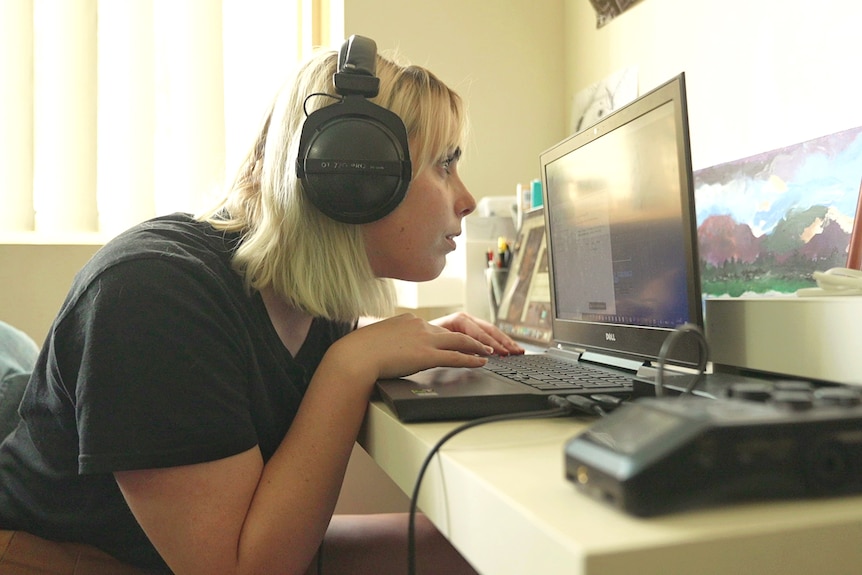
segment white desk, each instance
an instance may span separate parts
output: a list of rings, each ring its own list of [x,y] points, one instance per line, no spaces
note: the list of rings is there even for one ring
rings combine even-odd
[[[862,573],[862,497],[806,501],[747,504],[643,519],[632,517],[580,494],[564,477],[563,445],[586,425],[574,419],[507,421],[476,427],[452,438],[428,468],[420,493],[419,506],[477,570],[486,575],[589,575],[656,574],[813,575]],[[435,442],[458,423],[403,424],[379,401],[371,402],[359,443],[408,496],[412,492],[420,464]]]

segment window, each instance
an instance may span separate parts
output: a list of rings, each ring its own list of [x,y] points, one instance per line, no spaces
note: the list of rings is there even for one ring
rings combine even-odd
[[[32,235],[95,234],[106,238],[148,217],[176,211],[196,211],[209,204],[247,151],[268,103],[293,66],[314,46],[340,42],[342,21],[328,0],[18,0],[0,3],[0,196],[4,209],[2,232],[22,232]]]

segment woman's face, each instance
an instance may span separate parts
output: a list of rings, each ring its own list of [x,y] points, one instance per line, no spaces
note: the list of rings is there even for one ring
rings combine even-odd
[[[475,209],[477,203],[461,181],[458,171],[459,150],[454,150],[452,154],[426,169],[412,180],[405,198],[395,210],[380,220],[363,225],[363,234],[370,263],[376,276],[412,281],[426,281],[436,278],[444,268],[446,255],[455,249],[454,237],[461,233],[461,219]]]

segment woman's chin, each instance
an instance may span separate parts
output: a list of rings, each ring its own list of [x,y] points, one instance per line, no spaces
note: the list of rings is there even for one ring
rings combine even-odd
[[[431,266],[421,269],[414,269],[409,272],[401,274],[397,277],[393,278],[394,279],[419,283],[433,280],[440,276],[445,266],[445,262],[444,260],[443,265]]]

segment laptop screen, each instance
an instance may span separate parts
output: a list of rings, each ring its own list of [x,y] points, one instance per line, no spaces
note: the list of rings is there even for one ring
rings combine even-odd
[[[674,328],[687,322],[702,326],[702,309],[684,79],[682,74],[541,154],[541,161],[548,236],[554,339],[563,345],[632,359],[655,360],[665,339]],[[682,342],[667,357],[668,364],[697,365],[698,349],[692,342]]]
[[[547,255],[544,225],[544,216],[542,208],[536,208],[526,213],[513,247],[513,259],[497,315],[497,327],[517,340],[547,346],[551,341],[551,310]]]

